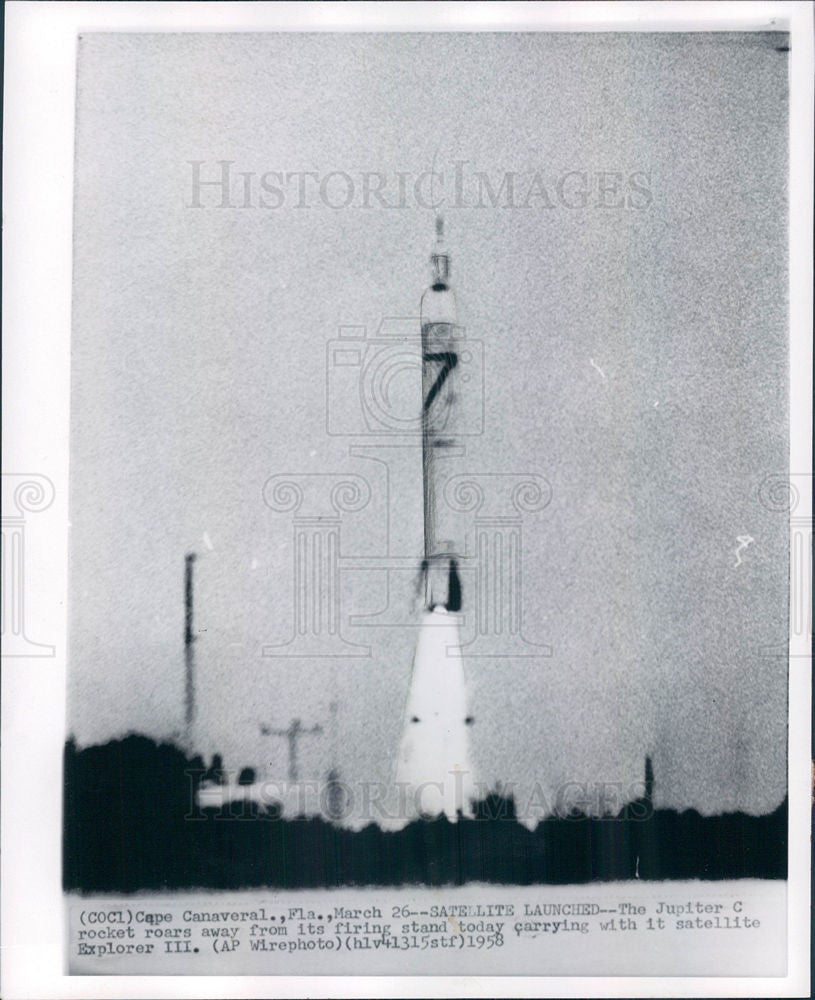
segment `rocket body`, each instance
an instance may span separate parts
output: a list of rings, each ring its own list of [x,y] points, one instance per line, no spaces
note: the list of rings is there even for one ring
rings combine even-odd
[[[463,552],[463,540],[440,536],[440,505],[443,499],[444,482],[452,473],[454,458],[462,453],[460,391],[463,385],[461,367],[462,331],[458,323],[455,296],[449,284],[449,258],[442,246],[438,245],[432,257],[433,282],[423,295],[421,307],[422,369],[422,408],[425,574],[425,602],[429,610],[440,606],[452,611],[460,611],[461,599],[458,565]]]

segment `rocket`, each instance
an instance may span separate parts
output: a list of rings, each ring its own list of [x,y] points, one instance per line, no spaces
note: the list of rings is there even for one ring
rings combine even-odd
[[[461,652],[460,628],[464,598],[459,570],[464,551],[463,538],[440,537],[440,508],[444,483],[450,473],[450,460],[463,452],[459,440],[462,429],[461,392],[464,385],[459,364],[463,332],[458,323],[455,296],[450,283],[450,258],[444,238],[443,221],[436,221],[436,243],[431,256],[432,280],[421,299],[423,504],[424,508],[424,553],[421,567],[424,602],[396,766],[396,783],[402,788],[409,816],[444,814],[453,821],[459,814],[471,815],[474,782],[469,750],[470,727],[474,721],[468,712],[466,683]]]

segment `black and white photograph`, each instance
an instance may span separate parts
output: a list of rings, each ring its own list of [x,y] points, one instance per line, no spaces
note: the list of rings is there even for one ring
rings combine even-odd
[[[783,17],[750,27],[673,30],[502,27],[486,28],[232,30],[226,3],[222,30],[80,27],[75,34],[67,479],[4,468],[4,591],[23,595],[40,513],[57,493],[67,512],[65,650],[4,600],[4,663],[65,656],[60,845],[65,977],[323,976],[400,976],[784,977],[789,973],[790,719],[811,647],[811,468],[793,464],[796,399],[792,338],[790,27]]]

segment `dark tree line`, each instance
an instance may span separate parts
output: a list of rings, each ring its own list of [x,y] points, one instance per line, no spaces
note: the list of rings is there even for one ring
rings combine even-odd
[[[444,817],[414,821],[400,831],[385,831],[374,824],[353,832],[322,818],[282,817],[278,808],[263,810],[251,802],[234,803],[231,822],[223,810],[194,808],[195,790],[202,779],[217,780],[222,766],[218,758],[207,768],[200,757],[188,758],[179,748],[134,735],[79,751],[71,740],[65,747],[64,850],[64,888],[86,892],[130,892],[143,889],[278,887],[289,888],[345,885],[460,884],[471,881],[513,884],[565,884],[628,879],[786,878],[787,866],[787,800],[772,813],[758,817],[735,812],[707,818],[694,811],[652,810],[650,801],[653,779],[648,762],[644,796],[610,817],[592,818],[579,813],[545,819],[532,831],[517,821],[513,799],[491,794],[475,806],[475,818],[450,822]],[[242,784],[255,777],[244,770]]]

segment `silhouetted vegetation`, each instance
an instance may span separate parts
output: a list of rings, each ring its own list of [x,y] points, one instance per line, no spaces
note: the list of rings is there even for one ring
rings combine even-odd
[[[71,740],[65,748],[64,888],[86,892],[129,892],[146,889],[282,887],[288,888],[348,885],[461,884],[470,881],[516,884],[552,883],[561,884],[630,879],[785,878],[787,869],[787,801],[773,813],[755,818],[738,812],[706,818],[694,811],[651,810],[652,771],[646,766],[646,794],[612,817],[591,818],[581,814],[546,818],[532,831],[516,821],[514,800],[494,793],[475,805],[475,818],[451,823],[444,817],[414,821],[400,831],[385,831],[373,823],[355,832],[321,818],[282,818],[278,807],[262,809],[249,800],[233,802],[228,810],[192,807],[198,781],[221,771],[220,757],[207,769],[200,757],[188,758],[176,747],[135,735],[78,751]]]
[[[220,754],[215,754],[212,759],[212,763],[203,776],[203,780],[216,784],[221,785],[225,783],[222,758]]]

